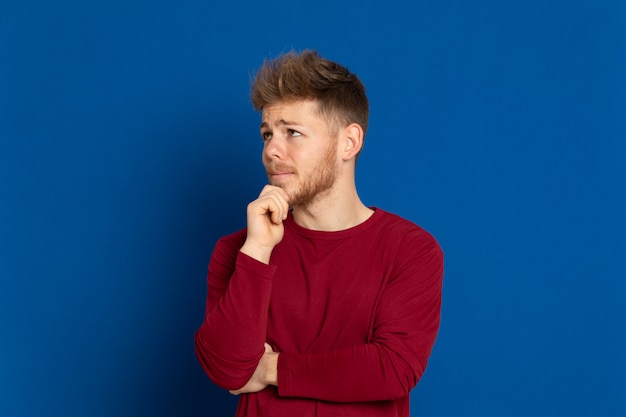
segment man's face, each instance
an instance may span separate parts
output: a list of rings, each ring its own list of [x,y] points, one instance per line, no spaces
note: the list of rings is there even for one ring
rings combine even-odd
[[[307,206],[323,193],[331,189],[337,177],[338,168],[337,153],[337,138],[326,121],[317,114],[317,102],[307,100],[294,102],[282,102],[265,106],[262,113],[261,135],[264,141],[263,160],[270,184],[283,188],[290,197],[290,206]]]

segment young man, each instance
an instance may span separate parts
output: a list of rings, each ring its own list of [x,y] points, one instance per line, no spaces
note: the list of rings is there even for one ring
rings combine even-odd
[[[195,335],[196,354],[213,383],[241,396],[236,416],[263,417],[409,416],[409,393],[424,372],[439,326],[443,264],[443,253],[431,235],[408,221],[377,208],[369,208],[360,201],[355,184],[355,166],[368,125],[368,103],[361,80],[340,65],[322,58],[314,51],[287,54],[264,64],[255,77],[251,93],[254,109],[263,111],[260,131],[264,144],[262,159],[270,182],[247,208],[247,228],[219,240],[210,260],[205,321]]]

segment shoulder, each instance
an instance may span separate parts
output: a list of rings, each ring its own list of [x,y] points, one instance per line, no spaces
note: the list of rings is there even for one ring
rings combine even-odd
[[[217,243],[217,246],[236,247],[239,249],[243,244],[246,238],[247,234],[247,229],[244,228],[228,235],[226,235],[220,238]]]
[[[404,277],[413,282],[421,282],[440,283],[443,275],[444,254],[437,240],[427,231],[420,226],[395,214],[387,213],[383,217],[382,225],[385,229],[387,245],[392,247],[392,253],[391,266],[396,280]]]
[[[234,233],[221,237],[216,244],[212,256],[212,262],[216,262],[229,264],[233,264],[237,257],[239,250],[245,241],[247,234],[246,229],[242,229]]]
[[[439,244],[432,234],[413,222],[395,214],[380,209],[376,209],[381,212],[376,227],[378,230],[379,235],[385,236],[387,239],[397,241],[403,246],[410,246],[406,249],[418,250],[422,248],[425,250],[431,250],[433,249],[441,251]]]

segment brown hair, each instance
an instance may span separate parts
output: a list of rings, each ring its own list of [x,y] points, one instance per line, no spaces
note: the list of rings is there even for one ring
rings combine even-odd
[[[365,135],[368,125],[369,106],[364,86],[357,76],[341,65],[323,58],[315,51],[305,50],[299,53],[292,51],[284,54],[272,60],[266,60],[252,81],[251,90],[251,101],[256,111],[262,110],[264,106],[283,101],[294,101],[308,99],[317,101],[319,105],[319,114],[337,129],[355,122],[361,126]]]

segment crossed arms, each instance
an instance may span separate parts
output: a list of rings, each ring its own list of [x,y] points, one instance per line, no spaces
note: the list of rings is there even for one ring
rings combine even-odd
[[[206,318],[196,335],[196,351],[203,368],[216,384],[235,393],[258,391],[268,385],[277,385],[280,395],[344,402],[387,400],[406,396],[423,374],[439,325],[440,291],[440,252],[434,248],[424,252],[422,265],[433,265],[433,273],[414,285],[413,271],[407,270],[387,286],[380,298],[371,337],[365,342],[321,352],[269,352],[265,345],[267,341],[268,316],[275,266],[263,264],[237,250],[246,234],[240,233],[221,240],[216,247],[209,268]]]
[[[423,373],[438,330],[441,297],[442,255],[437,245],[409,240],[401,244],[420,248],[413,257],[404,260],[382,290],[375,309],[371,337],[353,345],[314,352],[273,352],[267,342],[268,316],[276,266],[268,264],[269,259],[245,246],[251,236],[249,207],[248,230],[221,239],[216,246],[209,265],[207,302],[205,319],[195,337],[197,355],[205,371],[216,384],[236,394],[260,391],[269,385],[277,385],[279,396],[308,398],[338,402],[353,402],[386,400],[404,397],[415,385]],[[254,249],[263,249],[264,245],[254,245]]]

